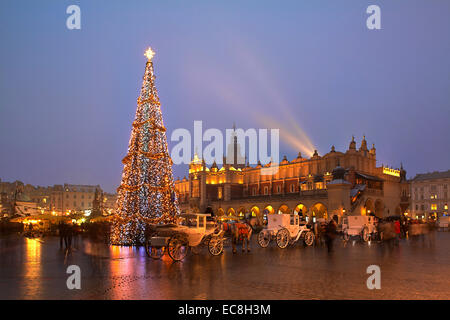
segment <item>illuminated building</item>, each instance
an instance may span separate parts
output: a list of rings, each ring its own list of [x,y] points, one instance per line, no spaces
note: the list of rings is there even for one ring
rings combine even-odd
[[[406,178],[406,172],[403,168],[395,169],[376,165],[376,150],[374,144],[370,150],[364,137],[359,148],[356,147],[356,142],[353,137],[346,152],[336,151],[334,145],[327,154],[320,156],[316,149],[310,158],[304,157],[299,153],[297,157],[289,162],[285,156],[279,164],[258,164],[254,167],[239,165],[234,161],[225,164],[219,168],[215,162],[209,168],[196,154],[189,167],[189,176],[175,182],[181,209],[186,212],[200,212],[211,211],[217,215],[242,215],[249,213],[255,216],[273,213],[295,213],[318,218],[329,218],[333,215],[363,215],[374,214],[381,217],[404,214],[409,208],[409,187]],[[233,147],[237,150],[238,146],[235,138]],[[271,168],[278,168],[274,171],[266,170]]]
[[[418,174],[412,179],[410,180],[411,200],[411,213],[413,218],[423,218],[436,217],[449,214],[448,208],[450,201],[449,195],[450,181],[450,170],[443,172],[437,172]]]
[[[79,185],[65,184],[63,185],[55,185],[52,190],[50,200],[52,209],[59,213],[67,214],[68,213],[81,212],[93,208],[93,202],[96,190],[102,191],[99,185]]]

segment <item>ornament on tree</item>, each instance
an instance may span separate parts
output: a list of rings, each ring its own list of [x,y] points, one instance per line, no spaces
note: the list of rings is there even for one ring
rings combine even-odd
[[[145,229],[148,224],[157,224],[174,222],[176,216],[179,212],[178,202],[175,192],[172,170],[172,163],[168,150],[166,132],[163,122],[159,99],[155,85],[155,78],[152,59],[155,53],[149,47],[145,53],[147,61],[142,87],[137,103],[137,107],[135,119],[132,125],[132,130],[127,154],[122,161],[124,165],[121,183],[118,189],[117,211],[113,221],[113,227],[111,237],[111,243],[121,245],[138,245],[145,242]]]

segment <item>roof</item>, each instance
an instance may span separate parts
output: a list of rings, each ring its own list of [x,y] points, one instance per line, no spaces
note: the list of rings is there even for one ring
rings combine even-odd
[[[411,180],[415,181],[419,181],[437,179],[450,178],[450,170],[441,172],[436,171],[431,173],[418,174]]]
[[[365,190],[366,186],[365,184],[358,184],[360,185],[355,185],[355,188],[351,189],[350,194],[351,197],[357,196],[358,192],[363,191]]]
[[[100,185],[78,185],[68,184],[64,184],[64,187],[66,191],[77,192],[95,192],[95,191],[97,188],[100,192],[101,190]]]
[[[356,175],[358,175],[368,180],[378,181],[382,181],[384,180],[380,178],[375,176],[364,174],[357,172]]]

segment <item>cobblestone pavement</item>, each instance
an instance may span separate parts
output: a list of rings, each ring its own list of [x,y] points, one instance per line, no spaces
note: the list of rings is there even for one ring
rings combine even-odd
[[[68,255],[59,249],[58,238],[30,239],[14,236],[0,238],[0,299],[450,299],[450,232],[437,232],[434,242],[429,238],[417,240],[402,240],[398,246],[389,246],[376,243],[369,244],[336,241],[335,252],[329,255],[324,247],[304,247],[298,244],[283,250],[272,245],[265,249],[260,248],[253,239],[251,254],[238,252],[234,256],[228,246],[222,256],[212,257],[204,247],[198,255],[189,254],[183,262],[174,262],[166,255],[159,262],[147,258],[143,248],[112,247],[79,238],[75,242],[75,250]],[[373,264],[381,267],[381,290],[369,290],[366,285],[367,277],[366,268]],[[66,285],[68,265],[79,265],[81,269],[81,290],[69,290]]]

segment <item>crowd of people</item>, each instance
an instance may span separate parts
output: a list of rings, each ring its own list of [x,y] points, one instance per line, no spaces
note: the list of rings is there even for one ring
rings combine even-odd
[[[426,237],[429,240],[430,244],[434,244],[435,234],[437,228],[435,219],[423,220],[416,220],[403,217],[388,217],[383,219],[374,216],[374,226],[373,231],[369,235],[369,240],[383,243],[387,242],[391,244],[398,245],[400,239],[408,239],[415,241],[420,239],[425,240]],[[342,229],[342,224],[339,224],[339,220],[337,216],[333,216],[332,220],[326,221],[320,221],[312,224],[311,228],[313,229],[316,237],[316,244],[319,245],[323,242],[327,247],[329,252],[333,252],[333,243],[336,238],[343,236]],[[358,240],[362,240],[362,236],[360,236]]]

